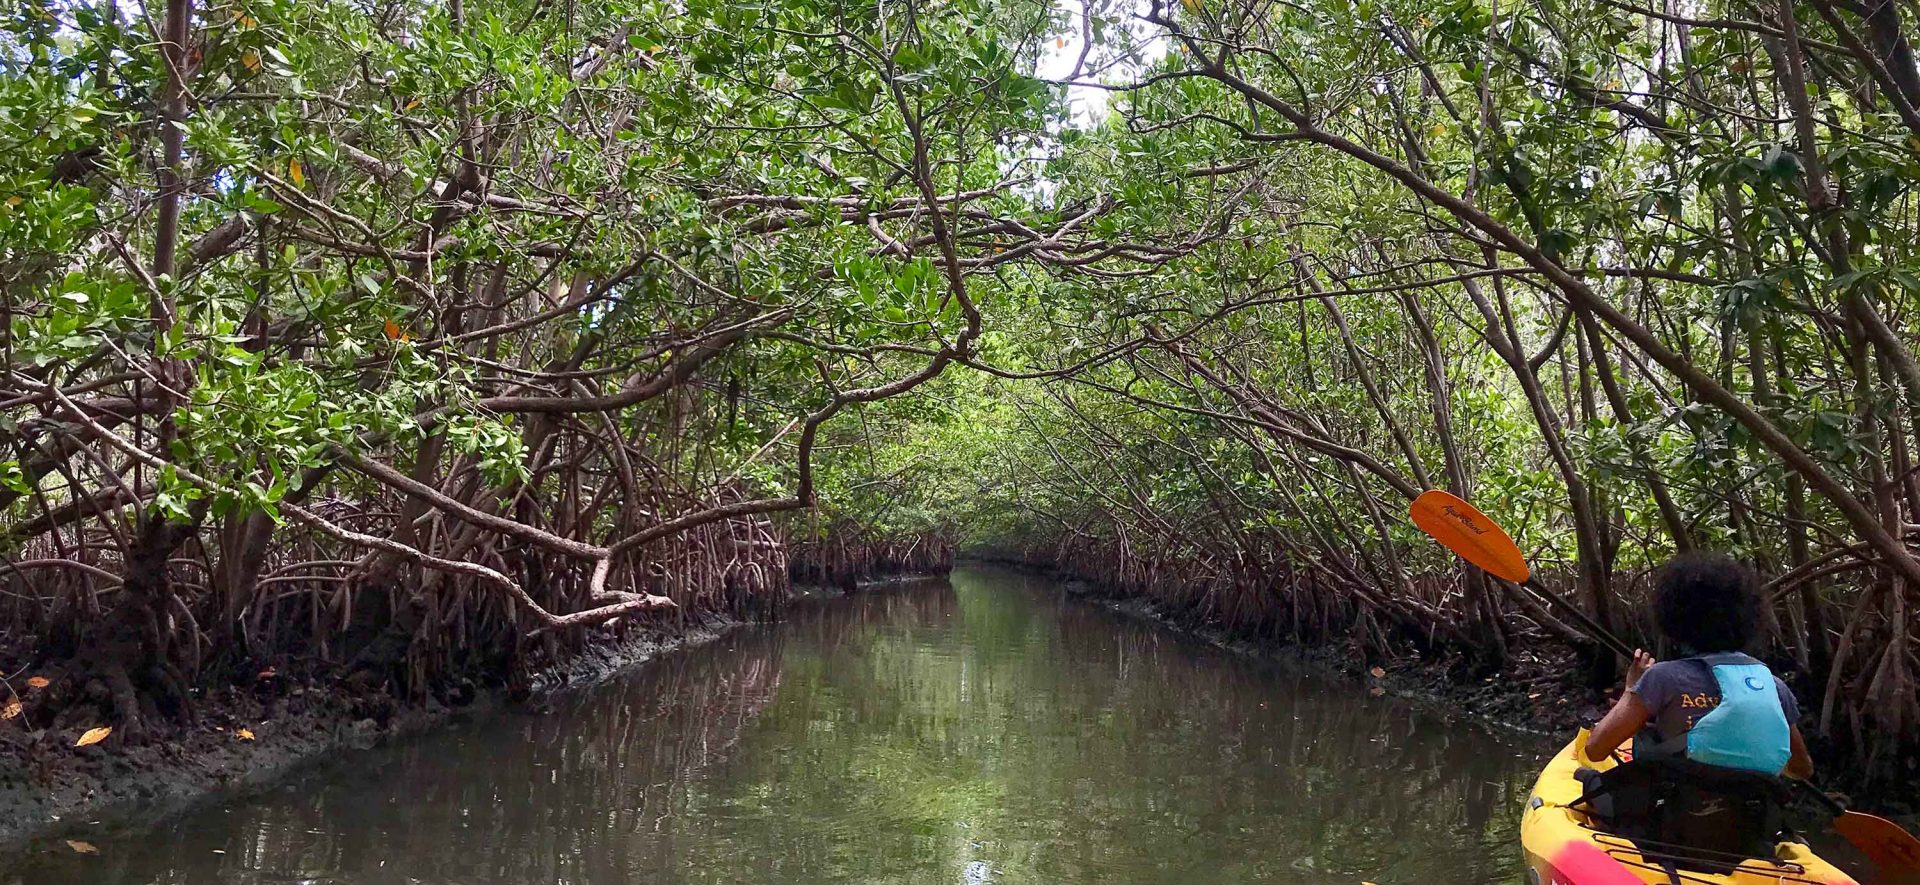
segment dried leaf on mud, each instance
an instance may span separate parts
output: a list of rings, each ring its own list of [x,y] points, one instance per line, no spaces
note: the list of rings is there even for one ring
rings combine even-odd
[[[46,677],[42,676],[33,676],[27,680],[27,685],[33,689],[41,689],[45,688],[50,684],[50,680]]]
[[[89,730],[82,734],[73,746],[77,748],[89,746],[105,740],[113,731],[112,726],[101,726]]]
[[[1375,666],[1369,671],[1372,676],[1376,678],[1382,678],[1386,675],[1384,669],[1378,666]]]
[[[234,733],[237,739],[249,741],[255,740],[255,735],[249,728],[241,728]]]
[[[7,702],[4,706],[0,706],[0,720],[10,720],[20,715],[24,709],[22,701],[18,698],[13,698]]]
[[[99,853],[99,849],[92,844],[84,841],[76,840],[66,840],[66,845],[74,852],[80,854],[86,854],[90,855]]]

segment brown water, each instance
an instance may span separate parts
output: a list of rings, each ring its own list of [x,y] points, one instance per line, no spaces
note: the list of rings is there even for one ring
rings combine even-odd
[[[1510,883],[1520,880],[1516,827],[1521,803],[1541,762],[1539,740],[1512,740],[1470,724],[1442,721],[1348,683],[1331,683],[1213,649],[1063,597],[1055,584],[1003,571],[964,567],[947,580],[865,592],[849,599],[798,605],[785,623],[739,631],[714,644],[665,656],[603,685],[553,700],[545,710],[490,716],[381,750],[350,754],[267,793],[208,806],[139,831],[89,834],[98,856],[48,851],[0,880],[35,885],[138,883],[313,883],[317,885],[620,885],[662,882],[823,883]]]

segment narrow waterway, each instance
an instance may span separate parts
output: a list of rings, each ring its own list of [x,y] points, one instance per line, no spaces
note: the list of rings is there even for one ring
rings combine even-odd
[[[419,885],[624,885],[661,882],[820,883],[1422,883],[1428,885],[1519,882],[1518,810],[1541,760],[1538,740],[1513,740],[1473,724],[1443,721],[1349,683],[1323,681],[1192,642],[1065,597],[1054,583],[994,569],[961,568],[947,581],[927,581],[796,607],[785,623],[739,631],[716,643],[663,657],[609,683],[554,699],[542,709],[497,715],[310,770],[272,791],[202,808],[136,832],[99,833],[96,856],[46,852],[0,883]]]

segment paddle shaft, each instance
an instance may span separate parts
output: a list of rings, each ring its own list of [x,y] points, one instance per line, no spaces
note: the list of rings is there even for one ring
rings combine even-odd
[[[1577,606],[1544,587],[1531,577],[1519,585],[1527,589],[1580,624],[1590,637],[1630,660],[1633,656],[1633,649],[1596,622]]]
[[[1849,813],[1849,809],[1822,790],[1812,784],[1810,780],[1793,779],[1793,783],[1801,788],[1829,810],[1836,818]]]

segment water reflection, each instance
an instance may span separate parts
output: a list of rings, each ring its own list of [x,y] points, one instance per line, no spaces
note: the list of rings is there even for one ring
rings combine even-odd
[[[996,570],[961,569],[952,579],[793,609],[789,621],[664,658],[615,683],[554,701],[545,711],[495,717],[317,771],[274,792],[162,823],[149,832],[99,835],[100,856],[44,855],[0,883],[462,883],[819,882],[1514,882],[1517,809],[1540,759],[1478,729],[1414,714],[1404,706],[1191,644],[1063,598],[1047,583]]]

